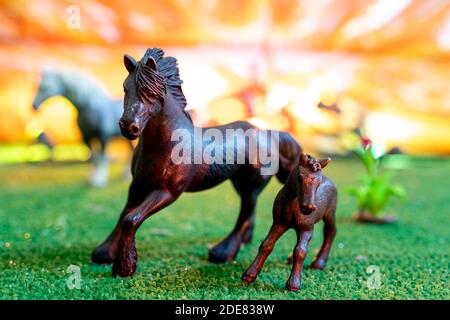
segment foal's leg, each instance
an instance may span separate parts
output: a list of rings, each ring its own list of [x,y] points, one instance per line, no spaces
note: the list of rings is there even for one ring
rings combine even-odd
[[[133,275],[136,269],[137,253],[135,246],[135,233],[142,223],[149,217],[174,201],[177,198],[168,191],[156,190],[151,192],[139,206],[127,214],[120,223],[120,236],[114,261],[112,270],[113,276],[128,277]]]
[[[297,291],[301,286],[301,274],[303,267],[304,261],[306,257],[306,252],[310,241],[312,237],[313,229],[309,230],[297,230],[297,236],[298,240],[293,253],[293,264],[291,273],[289,278],[286,284],[286,289],[292,291]]]
[[[276,242],[282,234],[286,232],[288,228],[286,226],[279,224],[273,224],[268,234],[263,242],[261,243],[258,254],[253,262],[249,268],[244,272],[242,276],[242,280],[249,284],[255,281],[256,278],[260,272],[266,259],[273,249]]]
[[[254,211],[256,204],[257,192],[249,193],[241,194],[241,207],[238,219],[234,228],[226,238],[209,250],[209,261],[220,263],[234,260],[240,248],[241,244],[250,241],[254,223]]]
[[[324,217],[324,240],[320,250],[317,256],[311,265],[311,269],[319,269],[321,270],[325,268],[328,259],[329,253],[331,246],[336,234],[335,217],[334,212],[332,215]]]
[[[118,241],[121,233],[121,223],[124,217],[130,212],[143,202],[145,196],[141,188],[133,181],[129,187],[127,203],[126,204],[122,211],[118,221],[115,227],[111,233],[93,252],[91,256],[91,262],[98,264],[111,264],[114,260],[117,248]]]

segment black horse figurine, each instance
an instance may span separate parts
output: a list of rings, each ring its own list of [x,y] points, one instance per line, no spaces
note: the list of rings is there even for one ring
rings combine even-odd
[[[286,290],[297,291],[301,285],[301,274],[308,246],[313,234],[314,225],[322,219],[324,223],[324,241],[316,258],[310,268],[322,270],[326,265],[331,247],[336,234],[335,219],[337,196],[337,189],[331,180],[322,174],[322,169],[329,163],[330,159],[317,160],[310,156],[302,153],[300,158],[299,165],[291,172],[286,183],[279,192],[275,200],[273,210],[273,223],[268,235],[260,246],[258,254],[252,264],[242,275],[242,280],[249,284],[254,282],[261,270],[266,259],[273,249],[274,245],[281,235],[291,228],[295,229],[297,236],[297,243],[292,254],[293,265],[291,274],[286,284]]]
[[[106,240],[93,251],[92,258],[93,263],[106,264],[113,263],[112,273],[121,277],[132,276],[136,271],[137,254],[135,246],[135,234],[140,225],[148,218],[173,202],[184,192],[194,192],[212,188],[229,178],[241,199],[241,207],[239,217],[234,228],[228,236],[209,251],[209,261],[220,263],[235,259],[241,245],[251,241],[254,223],[254,211],[258,195],[268,183],[272,175],[262,175],[262,166],[251,161],[250,149],[243,138],[216,145],[220,152],[232,152],[245,157],[244,163],[184,163],[173,162],[173,150],[178,142],[172,140],[173,133],[182,130],[195,138],[195,131],[200,128],[194,126],[189,114],[185,111],[186,101],[182,91],[176,59],[172,57],[164,57],[164,53],[160,48],[148,49],[142,60],[138,62],[128,55],[124,55],[124,64],[129,73],[124,82],[124,111],[119,123],[123,135],[131,140],[140,137],[132,162],[132,181],[129,188],[128,199],[115,228]],[[281,182],[285,182],[291,170],[295,167],[301,152],[301,147],[288,133],[271,131],[278,134],[279,168],[275,175]],[[252,129],[257,132],[264,131],[257,129],[247,122],[234,122],[226,125],[199,129],[211,129],[219,133],[224,133],[228,130],[243,130]],[[200,142],[202,146],[208,145],[211,141],[202,136]],[[250,139],[255,138],[258,146],[263,144],[254,134]]]

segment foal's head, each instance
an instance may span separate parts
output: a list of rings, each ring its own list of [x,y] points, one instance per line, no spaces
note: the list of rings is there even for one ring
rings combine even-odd
[[[309,155],[302,153],[299,160],[299,180],[300,188],[298,188],[298,198],[300,202],[300,209],[303,214],[308,215],[314,212],[316,208],[316,192],[318,188],[322,181],[322,169],[330,162],[330,158],[318,160]]]
[[[119,124],[122,133],[127,139],[134,140],[140,136],[149,119],[161,111],[166,90],[165,86],[164,77],[159,74],[157,70],[157,64],[155,60],[152,56],[146,54],[142,59],[138,62],[129,55],[124,55],[124,63],[126,68],[129,73],[123,84],[124,92],[124,110],[121,118]]]

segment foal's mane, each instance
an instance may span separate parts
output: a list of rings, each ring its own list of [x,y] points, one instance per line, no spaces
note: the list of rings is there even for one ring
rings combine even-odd
[[[184,112],[187,104],[186,98],[183,93],[181,85],[184,82],[180,79],[177,61],[174,57],[164,57],[164,50],[157,48],[151,48],[153,49],[148,49],[142,59],[140,60],[136,69],[136,80],[138,88],[138,94],[142,100],[151,100],[151,98],[163,98],[166,89],[170,92]],[[151,56],[156,63],[156,72],[146,65],[148,60]]]
[[[316,172],[322,169],[322,167],[319,161],[313,157],[309,155],[306,155],[306,157],[305,161],[300,161],[302,166],[310,169],[311,171]]]

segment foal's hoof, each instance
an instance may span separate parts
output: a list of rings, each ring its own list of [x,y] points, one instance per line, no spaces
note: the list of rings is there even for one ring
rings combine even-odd
[[[110,254],[108,248],[107,248],[103,246],[98,246],[92,253],[91,257],[91,261],[96,264],[103,265],[108,265],[112,263],[114,259],[114,256]]]
[[[286,284],[286,290],[293,292],[295,292],[299,290],[300,288],[299,286],[291,285]]]
[[[293,276],[291,275],[287,282],[286,283],[286,287],[285,285],[286,290],[291,291],[297,291],[300,289],[301,285],[301,277]]]
[[[244,272],[241,277],[241,280],[247,283],[248,284],[249,284],[253,283],[256,279],[256,274],[252,274],[247,272]]]
[[[288,280],[285,287],[286,290],[294,292],[299,290],[301,286],[301,282],[299,281],[292,281]]]
[[[292,264],[293,262],[293,255],[291,252],[288,256],[287,261],[288,264]]]
[[[324,269],[326,265],[326,261],[320,260],[316,260],[311,264],[310,269],[321,270],[323,270]]]

